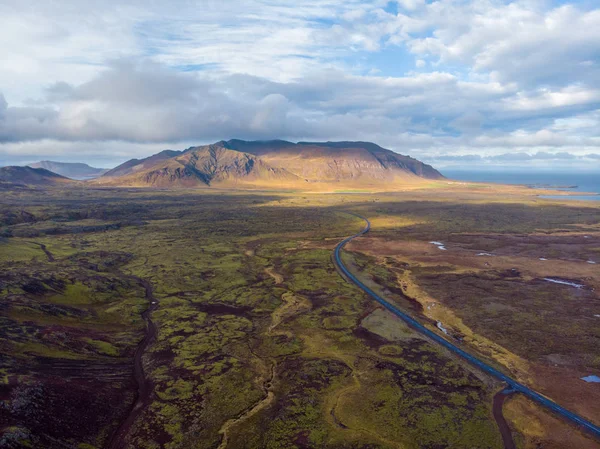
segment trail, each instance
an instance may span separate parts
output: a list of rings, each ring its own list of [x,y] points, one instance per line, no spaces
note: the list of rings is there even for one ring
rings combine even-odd
[[[145,297],[148,301],[149,305],[141,315],[146,325],[146,331],[144,336],[138,345],[134,357],[134,375],[138,388],[136,399],[129,412],[127,417],[113,434],[106,448],[109,449],[121,449],[125,447],[125,439],[131,428],[142,411],[149,405],[153,391],[152,381],[145,376],[142,357],[145,352],[154,341],[156,339],[157,329],[150,317],[151,313],[158,307],[158,301],[153,295],[153,290],[151,284],[146,280],[133,276],[125,276],[143,286],[145,290]]]
[[[32,241],[28,242],[39,246],[42,251],[44,252],[49,262],[54,262],[55,260],[54,256],[53,255],[47,248],[45,244],[38,243],[38,242],[37,242]]]
[[[503,404],[508,395],[512,393],[512,390],[503,389],[493,396],[493,415],[495,419],[502,437],[504,449],[517,449],[513,439],[511,430],[503,414]]]
[[[336,415],[336,410],[341,397],[353,390],[358,390],[361,386],[360,382],[357,378],[355,373],[353,372],[352,376],[355,383],[354,385],[350,385],[337,391],[333,406],[330,411],[332,418],[336,425],[345,430],[364,435],[380,442],[390,447],[398,449],[403,449],[404,447],[401,443],[387,439],[377,433],[367,429],[367,428],[356,426],[351,427],[344,424]]]
[[[232,427],[248,419],[271,404],[274,400],[275,396],[272,390],[275,376],[276,363],[271,364],[270,376],[262,384],[262,386],[265,397],[257,402],[248,409],[241,413],[239,417],[226,421],[218,432],[223,435],[218,449],[224,449],[227,447],[229,440],[229,432]]]
[[[326,406],[332,419],[334,424],[346,431],[372,438],[388,446],[398,449],[404,448],[399,442],[389,440],[374,432],[362,427],[355,425],[349,426],[343,423],[336,413],[340,401],[343,396],[353,391],[359,390],[362,386],[359,378],[362,373],[357,371],[352,360],[353,356],[348,354],[341,354],[328,351],[313,347],[309,353],[314,356],[337,360],[345,364],[351,370],[352,384],[342,387],[334,392],[332,398],[326,401]]]
[[[275,399],[275,395],[273,391],[275,380],[277,363],[275,359],[271,358],[269,373],[268,377],[260,382],[264,397],[252,405],[237,417],[226,421],[220,429],[218,433],[222,434],[222,440],[217,449],[226,449],[229,441],[229,433],[232,428],[238,424],[248,419],[257,413],[271,405]],[[271,323],[266,332],[267,336],[280,335],[290,336],[290,333],[285,331],[275,331],[275,328],[286,318],[300,311],[305,305],[301,298],[296,297],[292,292],[287,292],[282,295],[283,303],[272,312],[271,319]],[[274,279],[276,284],[280,284],[284,281],[283,276],[275,272],[273,267],[265,268],[265,272]],[[265,361],[251,350],[252,354],[262,363],[266,365]]]
[[[269,267],[265,269],[265,271],[266,273],[273,278],[276,284],[281,284],[283,281],[283,276],[279,274],[274,271],[273,267]]]
[[[348,213],[365,221],[366,225],[360,232],[344,239],[334,249],[334,262],[339,271],[346,280],[353,283],[374,300],[403,320],[407,325],[471,364],[484,372],[505,383],[514,391],[522,394],[581,428],[600,441],[600,426],[599,426],[568,410],[553,401],[498,370],[482,360],[460,348],[434,331],[426,327],[407,313],[403,311],[393,304],[384,299],[364,284],[354,275],[348,269],[341,260],[341,251],[348,242],[369,232],[371,226],[369,220],[357,214]]]
[[[274,332],[275,328],[281,324],[286,319],[301,312],[306,311],[311,309],[311,304],[309,300],[296,295],[291,292],[286,292],[281,297],[284,303],[274,311],[271,316],[271,324],[267,331],[267,335],[284,335],[290,338],[294,337],[290,331],[280,331]]]

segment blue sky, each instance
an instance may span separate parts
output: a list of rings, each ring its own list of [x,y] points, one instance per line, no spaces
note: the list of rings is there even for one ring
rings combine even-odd
[[[464,164],[467,160],[482,166],[511,167],[526,161],[533,167],[569,166],[583,170],[598,167],[600,150],[600,7],[597,1],[525,0],[521,1],[465,0],[334,1],[242,0],[203,1],[175,0],[171,2],[66,0],[60,2],[4,0],[0,6],[0,60],[0,164],[25,163],[40,159],[87,162],[107,166],[169,148],[178,148],[230,138],[308,140],[367,140],[443,167]]]

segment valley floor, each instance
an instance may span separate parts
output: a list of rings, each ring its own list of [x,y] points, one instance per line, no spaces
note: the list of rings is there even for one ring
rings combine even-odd
[[[600,425],[600,388],[580,378],[600,374],[600,274],[594,262],[600,263],[600,204],[542,200],[517,189],[499,192],[458,185],[437,186],[408,192],[319,194],[218,191],[167,191],[124,189],[5,190],[0,205],[0,447],[93,448],[505,448],[492,408],[494,395],[504,387],[416,333],[338,274],[330,256],[338,242],[362,229],[363,221],[344,212],[360,213],[373,223],[370,233],[349,243],[343,260],[363,282],[423,323],[564,406]],[[600,448],[600,442],[518,395],[508,395],[502,409],[516,448]]]

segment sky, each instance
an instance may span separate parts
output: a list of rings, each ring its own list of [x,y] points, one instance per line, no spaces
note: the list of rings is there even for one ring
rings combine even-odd
[[[463,0],[334,1],[330,0],[221,0],[217,1],[93,0],[2,0],[0,10],[0,165],[23,164],[45,159],[112,167],[128,159],[144,157],[167,148],[176,149],[227,139],[346,140],[370,141],[441,167],[600,170],[600,2],[596,0],[525,0],[521,1]]]

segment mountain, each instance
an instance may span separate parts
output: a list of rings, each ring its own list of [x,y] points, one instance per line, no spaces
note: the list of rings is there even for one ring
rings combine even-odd
[[[169,187],[205,187],[209,186],[266,188],[299,188],[321,190],[345,188],[368,188],[391,189],[401,184],[415,184],[425,180],[443,179],[442,175],[432,167],[408,156],[401,155],[369,142],[304,142],[294,143],[280,140],[266,141],[246,141],[234,139],[204,146],[192,147],[182,152],[167,150],[142,160],[133,159],[111,170],[96,181],[102,184],[136,186]]]
[[[76,182],[70,179],[42,168],[34,168],[27,166],[23,167],[19,166],[7,166],[5,167],[0,167],[0,183],[7,185],[22,185],[45,186],[56,186],[70,184]]]
[[[34,168],[42,168],[63,176],[74,179],[83,180],[96,178],[106,173],[106,169],[92,167],[84,163],[70,163],[50,161],[41,161],[36,163],[30,164],[27,166]]]
[[[296,144],[284,141],[254,142],[247,142],[240,140],[231,140],[226,143],[229,147],[257,155],[273,165],[282,166],[301,177],[322,182],[338,182],[346,180],[381,181],[392,181],[398,178],[408,179],[412,176],[428,179],[443,179],[442,175],[432,167],[408,156],[401,155],[370,142],[300,142]]]
[[[172,158],[163,152],[140,161],[132,160],[125,163],[106,173],[99,182],[117,185],[163,187],[206,187],[210,185],[239,186],[248,184],[259,185],[276,181],[285,181],[300,182],[299,178],[283,169],[270,166],[256,156],[228,148],[222,141],[216,144],[189,148],[183,152],[177,152]]]
[[[152,156],[142,159],[132,159],[104,173],[104,176],[109,177],[117,177],[131,174],[151,167],[157,163],[177,156],[183,153],[182,151],[168,150],[164,150]]]

